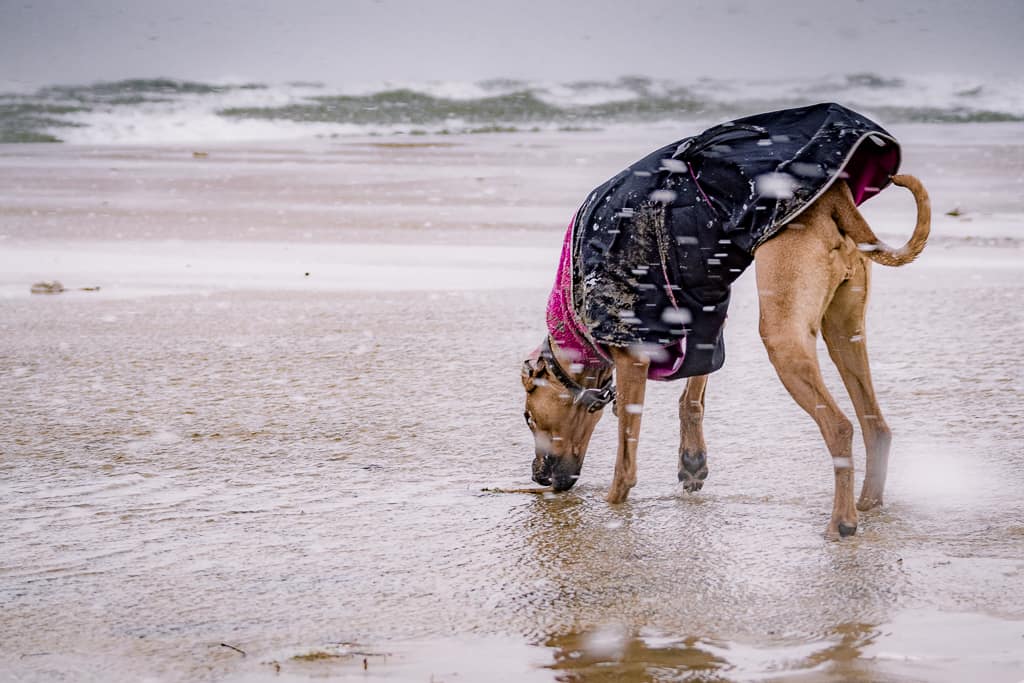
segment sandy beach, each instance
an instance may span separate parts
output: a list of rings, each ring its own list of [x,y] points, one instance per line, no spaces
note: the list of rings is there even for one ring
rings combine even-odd
[[[480,135],[371,136],[254,144],[136,146],[0,145],[0,681],[301,681],[310,679],[412,681],[1019,681],[1024,678],[1024,320],[1024,124],[892,125],[904,148],[903,171],[919,176],[932,195],[932,240],[918,262],[898,270],[875,266],[868,334],[875,384],[895,441],[884,508],[862,515],[859,534],[841,543],[822,540],[832,497],[832,471],[817,428],[784,392],[760,343],[752,268],[736,283],[727,334],[728,361],[709,382],[706,421],[710,475],[702,492],[690,495],[676,481],[678,382],[649,386],[637,487],[623,506],[604,503],[615,452],[614,420],[607,415],[598,427],[578,487],[559,495],[501,494],[482,489],[528,487],[533,441],[523,423],[519,364],[544,336],[543,312],[566,222],[590,189],[644,154],[701,126]],[[893,187],[862,209],[878,234],[900,244],[914,225],[911,195]],[[832,364],[823,362],[827,382],[848,415],[854,414]],[[60,295],[30,295],[32,283],[57,279],[69,290]],[[863,471],[863,446],[855,440],[858,477]]]

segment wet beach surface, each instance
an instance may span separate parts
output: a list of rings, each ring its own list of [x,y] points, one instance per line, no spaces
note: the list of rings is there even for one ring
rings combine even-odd
[[[521,267],[517,260],[558,243],[560,233],[509,224],[518,206],[510,204],[487,235],[456,227],[441,238],[479,245],[508,245],[507,259],[488,251],[498,287],[455,257],[431,254],[432,266],[458,275],[394,289],[386,272],[363,290],[297,267],[327,252],[346,264],[342,237],[293,248],[294,272],[250,281],[236,265],[264,252],[240,239],[221,265],[234,279],[186,275],[147,255],[160,278],[133,271],[110,275],[82,263],[74,273],[103,290],[30,297],[21,256],[44,254],[58,240],[115,238],[75,234],[78,225],[58,216],[45,237],[31,235],[32,213],[7,214],[0,322],[0,538],[0,678],[14,680],[308,680],[602,680],[1017,681],[1024,677],[1024,450],[1022,252],[1017,241],[936,240],[915,265],[900,269],[876,267],[867,338],[879,400],[895,436],[885,507],[862,515],[857,537],[837,543],[822,539],[833,495],[830,462],[816,428],[784,392],[759,341],[752,272],[737,282],[727,335],[729,362],[709,380],[705,426],[711,473],[703,491],[690,496],[676,482],[678,383],[650,385],[640,446],[640,480],[627,503],[612,508],[602,500],[612,472],[615,422],[609,414],[599,425],[578,487],[561,495],[489,493],[483,488],[528,486],[533,443],[522,421],[519,363],[541,341],[543,308],[556,253]],[[564,199],[528,173],[520,203],[537,191],[536,216],[555,215]],[[161,238],[202,241],[154,206]],[[854,414],[822,349],[825,378],[848,415]],[[411,235],[398,225],[378,237],[382,254]],[[441,195],[460,165],[421,181]],[[1017,209],[996,186],[992,213]],[[103,266],[131,264],[141,246]],[[899,235],[903,212],[882,213]],[[855,464],[863,472],[862,446],[856,442]],[[487,165],[470,155],[471,174]],[[499,202],[481,190],[481,207]],[[27,205],[32,192],[10,191]]]

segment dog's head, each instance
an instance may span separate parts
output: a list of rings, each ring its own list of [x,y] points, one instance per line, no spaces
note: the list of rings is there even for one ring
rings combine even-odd
[[[615,396],[610,384],[610,370],[583,376],[584,372],[574,372],[575,366],[563,367],[548,349],[539,350],[523,363],[522,381],[526,394],[524,417],[534,437],[535,455],[532,470],[532,480],[542,485],[550,485],[557,491],[567,490],[574,485],[580,473],[591,436],[604,408]]]

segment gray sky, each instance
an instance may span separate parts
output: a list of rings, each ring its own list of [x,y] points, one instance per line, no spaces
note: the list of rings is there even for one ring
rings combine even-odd
[[[532,0],[521,1],[295,0],[284,2],[246,0],[0,0],[0,83],[50,84],[158,76],[204,80],[229,78],[255,81],[318,80],[332,84],[376,82],[382,80],[476,80],[494,77],[542,78],[556,80],[601,79],[630,74],[690,80],[704,76],[800,76],[867,71],[904,75],[932,73],[1020,77],[1024,62],[1024,0],[782,0],[775,2],[691,0],[633,2]]]

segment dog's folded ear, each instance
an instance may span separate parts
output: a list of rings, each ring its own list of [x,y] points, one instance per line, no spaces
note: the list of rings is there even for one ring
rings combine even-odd
[[[547,370],[544,357],[529,358],[523,363],[522,370],[522,381],[525,388],[528,393],[533,391],[540,384],[546,380],[541,379]]]

